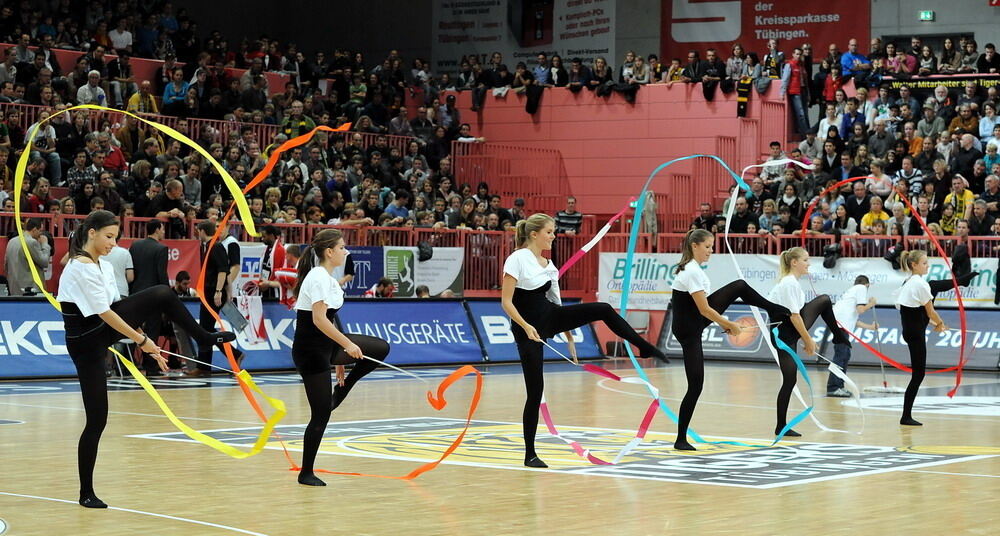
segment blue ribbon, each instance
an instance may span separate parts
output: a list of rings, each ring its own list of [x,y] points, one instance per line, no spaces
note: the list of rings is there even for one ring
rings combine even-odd
[[[642,214],[647,196],[646,194],[652,181],[661,171],[678,162],[698,158],[709,158],[717,162],[726,170],[741,189],[750,191],[750,186],[717,155],[696,154],[674,159],[659,165],[651,172],[639,195],[634,214]],[[640,225],[633,225],[626,250],[625,267],[620,305],[620,314],[624,317],[627,311],[631,282],[633,261],[639,233]],[[710,444],[724,444],[754,447],[769,447],[777,444],[792,426],[799,423],[811,413],[814,406],[810,406],[790,421],[770,445],[764,445],[733,441],[722,441],[714,442],[705,440],[690,426],[687,433],[695,442]],[[807,383],[811,386],[806,370],[796,353],[777,337],[777,333],[775,328],[775,338],[779,348],[789,352]],[[633,353],[630,345],[625,345],[628,356],[639,377],[647,382],[651,381]],[[675,423],[679,423],[679,418],[666,404],[663,399],[658,397],[658,404],[663,413]],[[655,394],[647,387],[651,396]]]

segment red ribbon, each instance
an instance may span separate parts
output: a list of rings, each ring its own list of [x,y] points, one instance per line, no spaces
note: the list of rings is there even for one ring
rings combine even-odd
[[[959,358],[957,366],[930,372],[935,373],[956,370],[955,386],[948,392],[948,397],[953,397],[961,383],[963,367],[967,361],[965,353],[967,322],[965,309],[957,279],[952,270],[951,277],[958,304],[961,336]],[[844,179],[826,188],[815,198],[810,202],[802,222],[801,239],[802,247],[806,246],[806,234],[808,223],[817,203],[831,191],[838,190],[844,185],[868,178],[868,175]],[[907,206],[918,223],[932,242],[948,268],[951,272],[951,263],[947,254],[936,237],[931,231],[916,209],[912,205],[905,194],[900,193],[899,197]],[[864,346],[880,358],[898,369],[913,372],[910,368],[904,366],[875,350],[848,331],[856,339]]]

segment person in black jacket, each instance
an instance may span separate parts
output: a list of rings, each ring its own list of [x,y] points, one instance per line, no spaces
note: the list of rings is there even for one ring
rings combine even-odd
[[[162,221],[153,219],[147,222],[146,227],[147,238],[133,242],[129,249],[133,261],[134,271],[134,278],[130,286],[130,295],[158,285],[170,285],[167,273],[168,253],[168,247],[160,242],[165,238],[165,230]],[[162,315],[152,315],[143,326],[144,331],[152,340],[156,341],[162,331]],[[143,359],[143,366],[148,375],[159,375],[159,368],[155,360],[147,356]]]
[[[230,271],[229,261],[226,249],[219,240],[208,250],[209,241],[216,231],[216,223],[209,221],[203,221],[197,225],[198,236],[201,243],[201,259],[208,257],[204,277],[204,298],[217,314],[229,298],[230,288],[228,282]],[[200,307],[199,322],[204,331],[214,332],[215,319],[203,303]],[[211,375],[211,369],[209,365],[199,363],[195,370],[188,372],[188,377],[205,377]],[[199,360],[205,363],[211,363],[213,346],[199,344]],[[238,364],[242,360],[243,354],[234,348]],[[224,351],[222,345],[218,344],[220,351]]]

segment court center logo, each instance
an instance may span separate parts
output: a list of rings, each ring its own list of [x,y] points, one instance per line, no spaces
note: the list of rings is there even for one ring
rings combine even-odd
[[[536,444],[537,454],[549,464],[549,471],[562,473],[762,489],[781,487],[965,461],[996,455],[1000,450],[969,447],[901,447],[866,445],[783,442],[772,448],[766,440],[742,440],[752,445],[700,445],[697,452],[673,450],[673,434],[650,432],[642,443],[616,465],[598,466],[581,459],[566,444],[554,437],[540,434]],[[462,431],[465,420],[431,417],[331,423],[327,429],[319,451],[327,454],[420,462],[435,461]],[[523,467],[523,442],[520,423],[473,421],[463,442],[444,464],[495,469],[532,470]],[[597,452],[617,452],[634,437],[634,431],[566,426],[560,428],[566,438],[575,440]],[[252,443],[261,427],[205,431],[207,435],[234,445]],[[300,450],[305,425],[283,425],[276,428],[279,436],[283,436],[289,449]],[[192,441],[181,432],[131,436],[172,441]],[[266,447],[277,450],[283,447],[275,440]]]

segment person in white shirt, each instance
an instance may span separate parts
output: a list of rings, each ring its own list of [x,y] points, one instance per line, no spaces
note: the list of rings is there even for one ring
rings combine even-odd
[[[127,21],[125,17],[121,17],[118,21],[115,29],[108,32],[108,38],[110,39],[113,49],[117,51],[125,50],[132,53],[133,35],[126,28]]]
[[[167,371],[167,363],[154,341],[136,329],[155,315],[163,314],[202,344],[219,344],[235,340],[235,334],[230,332],[210,333],[201,328],[171,289],[166,284],[152,287],[117,301],[120,294],[112,266],[104,259],[115,247],[119,229],[118,219],[108,211],[98,210],[91,213],[75,231],[70,243],[70,259],[60,278],[57,296],[63,316],[67,350],[77,370],[86,416],[86,423],[79,442],[80,505],[90,508],[108,508],[97,496],[93,488],[93,473],[100,438],[107,421],[108,409],[105,358],[109,346],[124,336],[133,340],[142,351],[152,356],[163,370]]]
[[[780,280],[768,295],[768,300],[785,307],[791,311],[791,315],[782,319],[777,328],[779,340],[795,351],[799,340],[803,341],[805,355],[812,356],[817,352],[817,345],[808,331],[821,315],[833,337],[834,345],[849,342],[845,333],[838,326],[833,312],[831,298],[823,293],[807,303],[802,289],[798,280],[809,272],[809,254],[804,248],[794,247],[781,253],[779,264]],[[787,411],[791,394],[796,382],[797,368],[792,356],[778,345],[772,332],[771,341],[778,351],[782,380],[777,399],[777,419],[775,434],[801,438],[801,434],[787,427]]]
[[[334,324],[335,315],[344,304],[344,291],[331,272],[344,263],[348,255],[342,234],[339,230],[325,229],[315,235],[308,250],[301,255],[297,267],[297,279],[294,292],[297,323],[292,346],[292,357],[297,370],[302,377],[312,416],[304,432],[303,461],[298,477],[299,484],[314,486],[327,485],[313,473],[315,458],[332,410],[336,409],[357,381],[372,371],[389,355],[390,347],[386,341],[370,336],[342,333]],[[338,384],[331,389],[331,364],[337,365]],[[343,364],[356,363],[347,377],[343,377]]]
[[[738,337],[744,329],[738,324],[721,315],[739,298],[746,304],[766,310],[772,318],[788,317],[790,312],[787,308],[767,301],[741,278],[728,284],[714,292],[711,291],[711,282],[701,266],[707,264],[713,250],[715,239],[714,234],[702,229],[688,231],[683,243],[682,256],[677,266],[672,285],[671,312],[671,332],[682,348],[685,370],[688,386],[680,407],[677,436],[673,448],[680,450],[697,450],[687,441],[687,430],[703,386],[704,378],[704,358],[702,344],[702,331],[714,321],[731,337]]]
[[[77,104],[89,104],[102,106],[106,105],[107,99],[106,95],[102,87],[100,87],[101,77],[100,72],[96,70],[91,70],[88,74],[88,81],[77,90]]]
[[[860,275],[855,278],[854,285],[845,292],[833,306],[834,315],[842,329],[852,332],[859,326],[865,329],[874,330],[879,329],[877,323],[869,324],[859,321],[859,316],[876,305],[875,297],[868,297],[868,290],[870,283],[868,276]],[[846,372],[847,366],[851,356],[852,345],[848,342],[834,345],[834,352],[833,363]],[[827,385],[827,397],[849,397],[853,395],[844,388],[844,383],[842,379],[831,373],[828,378]]]
[[[555,220],[544,213],[538,213],[518,222],[515,234],[515,251],[504,261],[501,305],[511,320],[511,330],[517,346],[524,376],[527,394],[523,414],[523,430],[525,446],[524,464],[528,467],[543,468],[548,466],[536,455],[534,442],[543,390],[543,340],[559,333],[565,333],[595,321],[601,320],[618,336],[637,346],[641,357],[655,357],[666,363],[668,358],[656,347],[644,339],[608,304],[603,302],[562,306],[558,283],[558,270],[551,261],[542,256],[542,252],[551,250],[555,234]],[[570,336],[570,355],[575,357],[575,349]]]
[[[934,331],[940,333],[949,329],[934,308],[931,286],[924,278],[930,268],[926,253],[921,250],[908,250],[901,255],[899,261],[903,270],[911,274],[904,282],[895,301],[895,305],[900,312],[903,339],[906,343],[911,357],[912,376],[904,395],[904,404],[902,416],[900,420],[900,425],[921,426],[921,423],[912,418],[912,408],[918,390],[926,373],[926,329],[929,323],[934,324]]]
[[[123,299],[129,295],[129,285],[134,279],[134,267],[132,257],[128,249],[116,245],[106,257],[105,260],[110,263],[114,270],[115,281],[118,289],[119,299]]]

